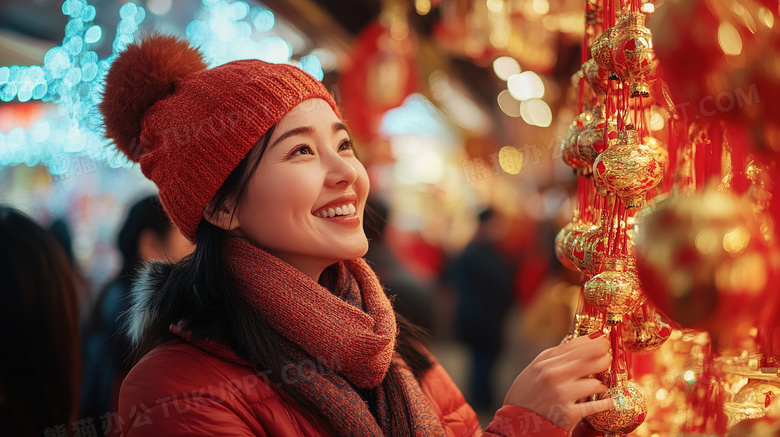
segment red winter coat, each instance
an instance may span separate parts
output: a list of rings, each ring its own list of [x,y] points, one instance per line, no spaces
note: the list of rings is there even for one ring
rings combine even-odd
[[[194,341],[182,337],[152,350],[135,366],[124,381],[120,395],[118,424],[122,427],[122,435],[127,437],[184,436],[323,436],[322,426],[312,422],[289,401],[279,387],[269,385],[263,375],[250,363],[240,358],[228,348],[216,342]],[[436,362],[422,379],[421,386],[449,436],[514,436],[565,437],[567,432],[529,410],[514,406],[505,406],[499,409],[483,435],[475,413],[441,365]],[[287,378],[293,378],[295,373],[293,368]]]

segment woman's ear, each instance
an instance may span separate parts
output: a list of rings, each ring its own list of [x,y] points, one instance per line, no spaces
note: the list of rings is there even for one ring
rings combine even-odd
[[[238,216],[234,214],[236,208],[223,205],[215,210],[207,207],[203,213],[203,217],[206,221],[215,226],[227,231],[231,231],[240,227]]]

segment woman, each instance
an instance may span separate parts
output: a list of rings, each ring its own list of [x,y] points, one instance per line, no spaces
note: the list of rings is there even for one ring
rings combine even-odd
[[[245,59],[207,70],[200,53],[173,37],[154,35],[122,52],[109,70],[102,107],[108,135],[127,156],[140,162],[143,173],[158,185],[160,199],[172,220],[196,246],[194,253],[175,265],[151,264],[136,285],[129,331],[141,358],[125,380],[120,393],[119,423],[125,436],[184,435],[281,435],[420,436],[482,434],[476,416],[444,370],[421,344],[419,331],[394,312],[378,279],[362,258],[369,246],[361,225],[369,186],[366,171],[354,153],[348,131],[333,98],[319,82],[295,67]],[[610,358],[606,339],[585,337],[546,351],[518,377],[486,432],[496,434],[563,436],[582,416],[612,407],[612,400],[576,403],[579,399],[607,389],[588,375],[607,369]]]
[[[75,427],[80,425],[76,420],[80,365],[78,335],[78,307],[75,285],[70,263],[62,247],[53,235],[17,210],[0,205],[0,333],[0,434],[17,436],[72,435]]]

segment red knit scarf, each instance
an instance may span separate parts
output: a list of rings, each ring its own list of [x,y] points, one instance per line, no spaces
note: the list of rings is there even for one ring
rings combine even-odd
[[[348,260],[333,265],[326,269],[318,283],[282,260],[241,239],[229,239],[225,248],[225,255],[247,300],[279,335],[285,354],[285,359],[296,372],[295,379],[282,390],[299,390],[310,403],[318,408],[334,430],[344,436],[388,436],[393,435],[432,436],[445,435],[441,425],[413,374],[400,355],[395,351],[397,328],[394,312],[377,277],[363,259]],[[372,389],[376,408],[374,414],[356,389]],[[323,362],[333,365],[324,371]]]

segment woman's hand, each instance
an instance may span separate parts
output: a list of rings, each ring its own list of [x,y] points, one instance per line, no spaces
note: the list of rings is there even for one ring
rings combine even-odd
[[[612,360],[609,343],[600,331],[591,335],[595,338],[587,336],[577,338],[567,343],[545,350],[517,376],[509,390],[504,401],[504,405],[511,404],[533,411],[542,417],[546,418],[556,425],[568,431],[583,417],[612,408],[613,402],[611,398],[602,400],[577,403],[579,399],[608,390],[606,386],[589,375],[607,370]]]

